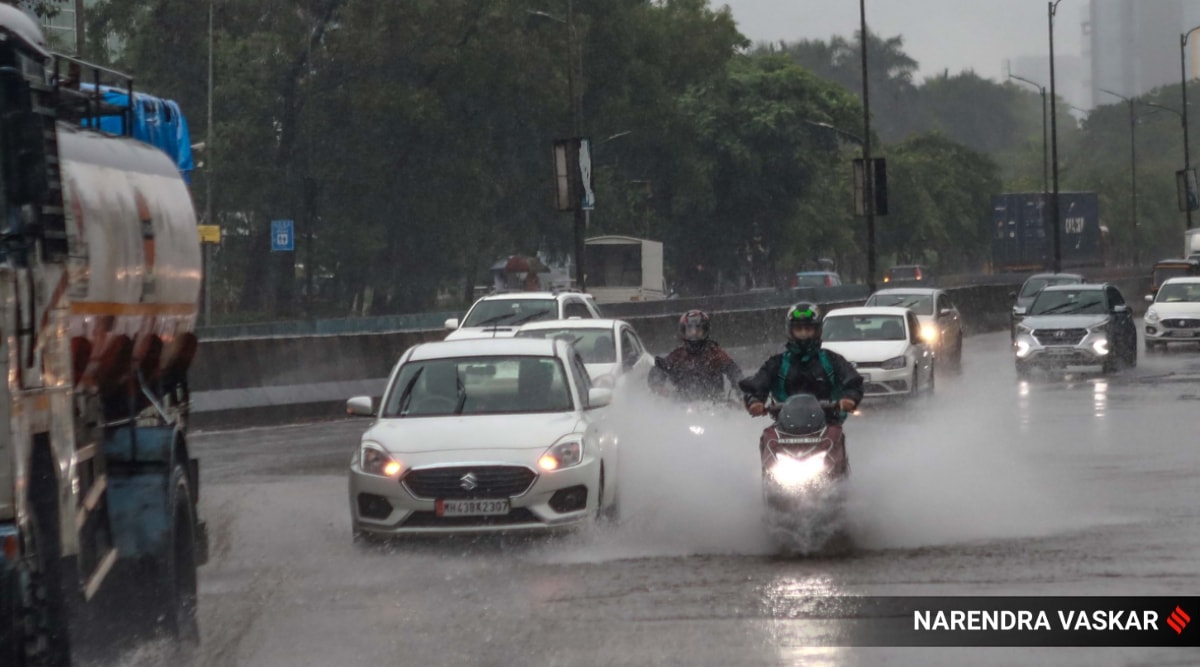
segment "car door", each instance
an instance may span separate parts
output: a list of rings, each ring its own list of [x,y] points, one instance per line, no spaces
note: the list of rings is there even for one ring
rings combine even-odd
[[[1111,341],[1120,341],[1122,353],[1126,355],[1136,354],[1136,328],[1131,310],[1125,302],[1123,296],[1116,287],[1111,285],[1106,287],[1107,302],[1111,320],[1109,329]]]
[[[921,335],[920,322],[915,314],[910,310],[906,312],[909,334],[909,346],[913,356],[914,367],[918,369],[921,386],[927,386],[932,380],[933,370],[933,356],[930,346]]]
[[[644,381],[652,364],[652,359],[645,351],[644,347],[637,335],[629,325],[620,325],[620,367],[622,376],[628,376],[630,381]]]
[[[961,315],[948,294],[944,292],[938,294],[937,310],[939,317],[939,322],[942,330],[943,340],[950,340],[955,346],[962,335],[962,330]],[[945,311],[950,311],[945,315],[941,314]]]

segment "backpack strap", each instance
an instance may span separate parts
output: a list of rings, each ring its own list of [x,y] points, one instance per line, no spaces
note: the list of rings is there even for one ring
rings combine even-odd
[[[831,385],[831,397],[833,402],[837,402],[841,400],[843,392],[843,388],[842,384],[834,371],[833,367],[824,349],[818,350],[819,360]],[[844,412],[838,412],[839,420],[844,421],[848,414]]]

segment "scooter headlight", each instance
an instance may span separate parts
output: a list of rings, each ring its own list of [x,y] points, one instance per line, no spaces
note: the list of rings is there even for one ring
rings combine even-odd
[[[775,463],[771,469],[771,475],[774,481],[785,488],[794,488],[803,486],[816,480],[824,474],[826,467],[826,453],[822,452],[802,459],[798,459],[783,453],[777,454]]]

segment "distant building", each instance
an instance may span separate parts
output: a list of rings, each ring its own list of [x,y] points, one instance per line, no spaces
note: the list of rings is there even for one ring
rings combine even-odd
[[[1091,0],[1082,23],[1084,57],[1091,67],[1087,83],[1091,98],[1089,107],[1113,103],[1116,99],[1101,90],[1106,89],[1123,95],[1134,96],[1142,95],[1158,87],[1178,83],[1180,79],[1180,34],[1200,23],[1200,4],[1191,0]],[[1185,56],[1190,78],[1194,78],[1200,58],[1200,35],[1192,35]]]

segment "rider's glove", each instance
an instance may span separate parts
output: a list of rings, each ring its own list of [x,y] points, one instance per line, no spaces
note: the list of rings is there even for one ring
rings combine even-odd
[[[757,400],[750,403],[747,407],[750,414],[755,417],[762,416],[766,411],[764,404],[760,401]]]
[[[854,411],[856,407],[856,402],[851,399],[844,398],[839,401],[839,408],[841,411],[849,413]]]

